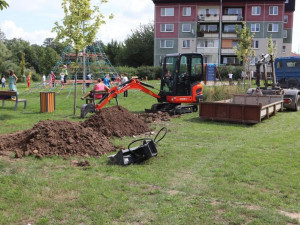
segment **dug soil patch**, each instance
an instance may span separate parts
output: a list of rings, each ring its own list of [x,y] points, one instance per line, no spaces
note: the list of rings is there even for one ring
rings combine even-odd
[[[96,132],[91,128],[85,128],[76,122],[47,120],[38,123],[31,129],[15,134],[8,135],[0,139],[4,140],[0,144],[0,151],[10,150],[16,152],[16,158],[33,154],[39,157],[56,155],[59,156],[70,156],[74,155],[83,156],[98,156],[113,151],[114,147],[109,141],[107,137],[101,133]]]
[[[143,117],[131,113],[126,109],[120,106],[113,106],[115,107],[104,108],[99,112],[91,116],[85,122],[77,122],[50,120],[42,121],[38,123],[31,129],[12,134],[2,135],[0,145],[0,154],[4,152],[16,152],[16,157],[19,158],[23,156],[34,155],[38,158],[55,155],[64,157],[73,156],[99,156],[117,150],[108,139],[113,136],[119,137],[143,134],[151,130],[144,118],[158,117],[154,115],[142,116]],[[158,119],[151,119],[152,122]],[[159,117],[164,117],[161,113]]]

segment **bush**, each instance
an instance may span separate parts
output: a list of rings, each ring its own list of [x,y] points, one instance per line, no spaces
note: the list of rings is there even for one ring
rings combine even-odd
[[[142,66],[142,67],[137,68],[138,73],[140,78],[145,79],[147,78],[149,80],[153,80],[159,78],[160,78],[161,68],[161,67]]]
[[[242,67],[241,66],[237,66],[225,65],[227,66],[222,65],[221,66],[217,66],[217,78],[221,77],[221,80],[228,80],[228,73],[231,72],[233,73],[233,79],[236,80],[241,78]]]
[[[133,67],[129,67],[125,66],[126,67],[117,67],[115,68],[119,74],[126,73],[127,73],[128,76],[127,76],[129,80],[132,76],[138,76],[138,74],[137,69]]]

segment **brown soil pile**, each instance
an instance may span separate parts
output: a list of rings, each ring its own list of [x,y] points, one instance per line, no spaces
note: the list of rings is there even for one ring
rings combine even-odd
[[[49,156],[53,155],[62,156],[70,156],[74,155],[85,156],[100,156],[103,154],[113,151],[114,147],[109,141],[107,137],[101,133],[96,132],[91,128],[86,128],[75,122],[47,120],[38,123],[31,129],[1,138],[3,140],[0,144],[0,151],[16,151],[16,158],[33,154],[40,158],[44,156]]]
[[[136,115],[131,113],[126,109],[120,106],[113,106],[115,107],[104,108],[100,111],[90,117],[81,124],[85,127],[90,127],[99,132],[103,133],[106,137],[114,136],[118,137],[135,135],[142,134],[146,132],[150,131],[149,126],[141,119]]]
[[[118,137],[142,134],[150,131],[148,124],[136,115],[131,113],[126,109],[119,106],[105,108],[93,115],[88,119],[82,123],[65,121],[48,120],[39,122],[31,129],[20,132],[14,134],[4,135],[1,136],[0,148],[0,154],[3,152],[12,151],[16,152],[16,157],[20,157],[34,154],[38,158],[54,155],[66,157],[74,155],[83,156],[100,156],[115,150],[116,148],[109,141],[109,137],[114,136]]]

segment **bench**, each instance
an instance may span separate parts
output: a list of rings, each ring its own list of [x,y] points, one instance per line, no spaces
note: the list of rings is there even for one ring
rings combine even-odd
[[[18,96],[17,92],[13,91],[0,91],[0,100],[2,100],[2,107],[4,107],[5,100],[6,101],[10,101],[15,102],[15,105],[14,110],[16,110],[19,102],[24,102],[24,109],[26,109],[27,105],[27,100],[25,99],[19,99]],[[14,99],[11,97],[15,97],[15,99]]]
[[[90,103],[94,105],[96,104],[96,102],[95,104],[96,100],[101,100],[96,98],[95,99],[95,95],[102,95],[107,94],[107,91],[92,91],[93,95],[93,98],[86,98],[85,101],[86,99],[86,104],[89,104]]]

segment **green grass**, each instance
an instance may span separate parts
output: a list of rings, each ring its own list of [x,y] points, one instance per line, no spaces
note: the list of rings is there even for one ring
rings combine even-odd
[[[297,220],[288,217],[280,213],[282,211],[300,214],[300,151],[299,130],[300,112],[283,112],[254,126],[204,121],[198,118],[198,113],[188,114],[154,126],[156,130],[163,126],[169,128],[169,134],[158,144],[158,156],[140,165],[131,165],[127,167],[113,166],[109,165],[105,156],[98,158],[86,158],[92,165],[88,168],[79,168],[71,165],[71,159],[64,160],[56,157],[39,160],[29,157],[18,160],[0,156],[0,224],[170,224],[297,224]],[[55,113],[39,113],[39,95],[36,93],[20,96],[28,100],[28,109],[23,110],[21,104],[17,111],[13,111],[13,103],[6,102],[6,108],[0,110],[0,134],[8,133],[30,128],[38,121],[48,119],[66,119],[76,121],[82,120],[72,116],[73,97],[67,97],[68,91],[56,95],[57,104]],[[155,103],[155,99],[138,91],[129,91],[129,98],[119,97],[120,104],[133,112],[141,112]],[[114,143],[126,146],[134,138],[125,137],[121,139],[113,139]],[[150,83],[157,86],[158,80]],[[113,100],[109,106],[116,105]]]

